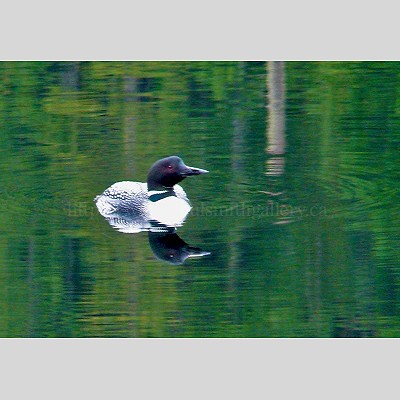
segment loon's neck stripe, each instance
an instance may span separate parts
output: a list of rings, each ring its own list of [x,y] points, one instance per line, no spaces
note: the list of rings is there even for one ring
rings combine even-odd
[[[155,202],[159,200],[163,199],[167,197],[174,196],[176,197],[175,192],[172,190],[168,190],[170,191],[160,192],[156,193],[149,196],[149,200],[153,202]]]

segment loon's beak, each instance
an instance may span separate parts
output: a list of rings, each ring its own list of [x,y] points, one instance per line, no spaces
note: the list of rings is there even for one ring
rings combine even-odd
[[[185,166],[184,170],[182,171],[180,175],[185,176],[185,177],[188,176],[198,175],[207,173],[210,172],[204,169],[196,168]]]

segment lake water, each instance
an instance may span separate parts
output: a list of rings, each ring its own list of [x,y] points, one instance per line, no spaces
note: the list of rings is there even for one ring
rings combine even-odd
[[[0,162],[1,174],[0,197],[0,337],[400,337],[400,216],[399,212],[400,114],[400,62],[288,62],[282,64],[254,62],[0,62]],[[122,180],[144,181],[152,162],[169,155],[178,155],[189,165],[210,170],[209,174],[185,179],[182,184],[194,208],[175,236],[159,237],[144,232],[129,235],[115,230],[99,213],[92,199],[113,183]],[[210,254],[184,260],[181,250],[188,244]]]

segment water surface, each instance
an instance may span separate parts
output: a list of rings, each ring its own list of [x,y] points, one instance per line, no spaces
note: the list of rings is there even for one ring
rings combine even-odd
[[[267,88],[271,81],[265,62],[1,62],[0,69],[1,186],[0,219],[0,337],[400,337],[399,245],[400,63],[287,62],[284,67],[284,110],[267,109]],[[113,183],[122,180],[144,181],[150,164],[167,155],[178,155],[188,164],[211,171],[205,176],[185,179],[182,183],[194,207],[183,226],[175,232],[182,241],[211,254],[176,264],[159,258],[154,252],[147,233],[124,234],[111,227],[98,212],[92,199]],[[282,122],[285,145],[282,154],[269,154],[271,127]]]

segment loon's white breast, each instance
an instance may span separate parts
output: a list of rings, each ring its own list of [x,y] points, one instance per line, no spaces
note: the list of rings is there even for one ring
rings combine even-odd
[[[173,189],[174,194],[168,196],[155,201],[149,200],[147,204],[148,213],[150,219],[158,221],[168,226],[181,225],[192,208],[186,194],[180,185],[175,185]],[[150,199],[154,193],[164,194],[162,191],[151,191],[148,192]]]

